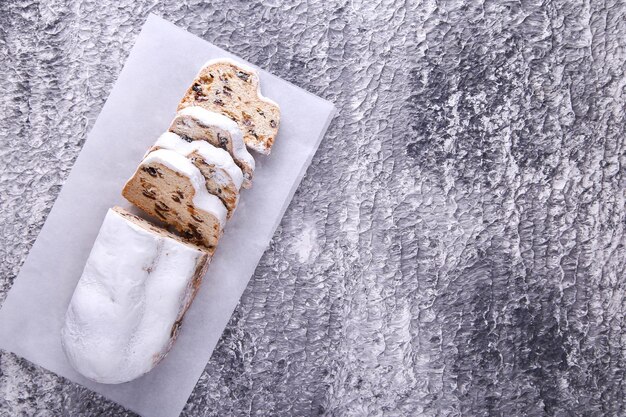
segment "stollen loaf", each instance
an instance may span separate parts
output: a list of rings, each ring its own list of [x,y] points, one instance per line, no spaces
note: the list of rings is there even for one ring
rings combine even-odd
[[[168,129],[147,152],[122,189],[122,196],[136,207],[159,221],[157,226],[117,206],[108,210],[69,304],[61,334],[62,347],[72,367],[87,378],[99,383],[118,384],[133,380],[152,370],[167,354],[175,341],[185,313],[193,300],[226,226],[238,205],[241,188],[251,188],[256,162],[249,149],[267,155],[271,151],[280,123],[279,105],[262,95],[258,73],[252,68],[229,59],[218,59],[207,62],[186,92]]]
[[[198,247],[127,212],[118,207],[108,210],[84,269],[70,302],[61,335],[63,348],[70,363],[81,374],[94,381],[109,384],[123,383],[139,377],[149,371],[164,358],[175,340],[184,315],[193,299],[208,265],[210,255]]]

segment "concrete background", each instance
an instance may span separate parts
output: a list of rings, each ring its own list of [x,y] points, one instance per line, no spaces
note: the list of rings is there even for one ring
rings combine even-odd
[[[626,174],[626,3],[618,1],[557,1],[429,0],[279,1],[111,0],[47,1],[0,1],[0,303],[4,300],[126,58],[147,15],[152,12],[336,104],[339,112],[184,411],[183,416],[402,416],[625,415],[626,327]],[[6,352],[0,352],[0,416],[76,416],[133,415],[114,404]]]

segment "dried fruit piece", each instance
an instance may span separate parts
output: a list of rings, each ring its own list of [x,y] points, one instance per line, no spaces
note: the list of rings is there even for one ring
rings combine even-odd
[[[146,167],[141,168],[151,176],[156,178],[158,173],[156,168],[149,166],[147,167]]]
[[[197,222],[202,223],[204,222],[201,218],[194,214],[191,214],[192,219],[196,220]]]
[[[252,126],[253,124],[252,120],[250,115],[244,112],[242,114],[243,120],[243,124],[246,126]]]
[[[167,218],[163,212],[157,208],[155,206],[155,210],[154,211],[161,219],[166,220],[167,220]]]
[[[158,202],[155,202],[155,206],[160,210],[164,211],[165,212],[169,211],[170,209],[167,205],[160,201],[156,201]]]
[[[142,194],[148,198],[153,199],[153,200],[156,199],[156,193],[152,190],[144,189],[142,192]]]
[[[182,139],[189,143],[193,142],[193,139],[188,136],[184,135],[179,135]]]

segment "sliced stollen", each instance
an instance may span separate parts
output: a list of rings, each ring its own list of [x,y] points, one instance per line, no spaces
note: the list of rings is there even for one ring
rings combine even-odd
[[[235,122],[224,115],[207,110],[201,107],[188,107],[179,111],[171,123],[169,130],[189,142],[194,141],[205,141],[216,147],[222,148],[230,153],[233,159],[243,172],[244,176],[243,188],[250,188],[253,174],[255,167],[255,160],[246,148],[241,131]]]
[[[186,238],[194,243],[205,247],[212,252],[223,232],[227,216],[227,209],[220,199],[207,191],[204,176],[194,164],[184,156],[174,151],[166,149],[158,149],[148,154],[140,164],[135,173],[128,181],[123,189],[122,194],[127,200],[147,213],[159,218],[165,223],[174,227]]]
[[[237,166],[229,153],[223,149],[216,147],[205,141],[186,141],[176,134],[171,132],[166,132],[158,138],[151,150],[166,149],[174,151],[187,157],[201,172],[205,178],[207,190],[220,198],[228,210],[228,219],[232,216],[239,198],[239,191],[243,181],[243,174],[241,169]]]
[[[184,315],[195,296],[210,260],[210,255],[200,248],[129,213],[116,206],[107,212],[82,274],[71,299],[61,333],[62,346],[71,365],[80,373],[93,381],[109,384],[123,383],[134,379],[148,372],[166,356],[178,333]]]
[[[245,142],[248,147],[265,155],[269,155],[279,128],[280,118],[280,109],[277,103],[261,95],[259,77],[257,71],[248,66],[229,59],[222,58],[208,61],[201,69],[179,104],[178,110],[191,106],[201,106],[209,110],[225,114],[237,123],[243,133]]]

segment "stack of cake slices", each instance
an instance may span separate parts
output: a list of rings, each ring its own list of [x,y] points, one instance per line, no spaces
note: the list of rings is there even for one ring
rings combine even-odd
[[[256,162],[249,150],[269,155],[278,131],[280,116],[279,105],[261,94],[259,76],[254,69],[228,59],[211,60],[203,66],[180,102],[177,113],[168,130],[159,137],[143,158],[136,171],[123,188],[122,194],[128,201],[159,222],[152,223],[116,206],[107,213],[69,306],[62,334],[63,347],[72,366],[87,378],[104,383],[120,383],[134,379],[152,369],[168,352],[177,334],[184,314],[191,302],[222,235],[227,221],[235,214],[241,190],[252,186]]]

